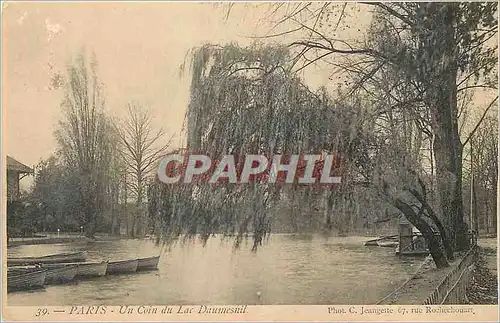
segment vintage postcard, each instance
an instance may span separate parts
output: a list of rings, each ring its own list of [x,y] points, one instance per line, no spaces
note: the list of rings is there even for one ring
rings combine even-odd
[[[409,321],[498,322],[498,63],[498,2],[84,2],[2,1],[2,319],[6,321],[270,321]]]

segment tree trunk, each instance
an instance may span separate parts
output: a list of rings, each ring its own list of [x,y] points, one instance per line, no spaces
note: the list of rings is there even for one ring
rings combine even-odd
[[[491,225],[492,233],[497,234],[498,234],[497,229],[497,219],[498,221],[497,215],[497,211],[500,206],[500,199],[498,199],[498,191],[500,191],[500,178],[498,178],[498,184],[497,191],[493,191],[494,197],[492,205],[491,220]]]
[[[450,240],[449,235],[445,227],[441,221],[427,201],[425,197],[416,190],[410,189],[410,193],[412,193],[417,200],[421,202],[423,210],[427,210],[426,211],[425,215],[434,222],[440,234],[443,245],[447,256],[449,260],[454,260],[454,253],[451,241]]]
[[[441,126],[441,136],[436,136],[434,148],[436,159],[436,179],[439,197],[441,213],[448,219],[448,226],[450,227],[455,247],[459,250],[463,250],[468,247],[467,236],[467,226],[464,222],[463,217],[462,192],[462,178],[461,161],[462,157],[461,148],[456,148],[460,143],[458,136],[458,132],[452,136],[442,135],[449,131],[445,128],[452,125],[444,125],[445,121],[438,122]]]
[[[428,244],[430,253],[437,268],[444,268],[449,266],[446,256],[441,247],[439,239],[435,236],[434,232],[429,224],[425,221],[423,219],[420,214],[415,213],[411,206],[399,199],[394,199],[394,206],[398,208],[405,216],[408,220],[411,223],[422,233]]]
[[[116,235],[121,235],[121,216],[119,215],[117,215],[116,222],[116,226],[117,230],[116,231]]]
[[[111,226],[110,231],[111,235],[113,235],[115,234],[116,216],[116,206],[113,191],[112,193],[111,210]]]
[[[129,234],[131,236],[129,237],[135,238],[135,234],[136,216],[135,211],[132,215],[132,221]]]
[[[483,224],[486,231],[486,234],[489,235],[490,231],[490,225],[489,221],[490,217],[489,195],[489,191],[485,186],[484,191],[484,195],[483,193],[484,198],[485,208],[484,206],[485,212],[483,220]]]
[[[479,220],[478,213],[477,198],[477,194],[475,184],[475,180],[473,176],[472,179],[472,188],[473,192],[472,197],[472,205],[474,210],[473,215],[473,227],[476,235],[479,236]]]
[[[451,242],[448,237],[449,237],[447,231],[438,217],[433,213],[431,213],[428,209],[428,215],[431,220],[436,224],[436,226],[440,233],[442,241],[447,257],[450,261],[454,259],[454,255],[453,248],[451,244]]]
[[[95,225],[95,213],[94,202],[92,198],[87,197],[85,200],[86,207],[85,208],[86,212],[85,213],[86,224],[85,233],[85,237],[93,239],[94,237],[96,228]]]
[[[454,246],[457,250],[465,250],[468,246],[468,229],[463,218],[462,189],[462,148],[459,134],[457,102],[457,81],[458,68],[457,63],[455,25],[456,21],[454,5],[434,3],[430,4],[422,3],[421,8],[426,12],[425,16],[429,17],[424,24],[429,23],[428,27],[432,32],[421,38],[421,47],[424,57],[428,64],[423,63],[422,77],[427,89],[425,100],[430,109],[431,125],[434,135],[433,150],[435,159],[436,188],[437,186],[441,215],[447,220],[445,224],[452,239]]]

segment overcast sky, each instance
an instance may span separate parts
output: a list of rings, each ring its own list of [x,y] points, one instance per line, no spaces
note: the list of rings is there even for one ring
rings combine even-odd
[[[49,63],[53,64],[55,69],[64,73],[66,64],[83,48],[88,52],[94,51],[98,61],[98,75],[104,84],[108,111],[113,115],[121,114],[129,101],[136,101],[153,109],[157,125],[161,125],[171,134],[180,132],[187,103],[190,76],[179,78],[179,69],[189,49],[207,42],[221,43],[232,41],[247,44],[257,22],[250,11],[240,10],[238,18],[225,22],[222,8],[217,8],[212,4],[176,3],[45,3],[17,3],[8,5],[3,11],[3,98],[4,116],[7,120],[4,144],[4,151],[28,165],[34,165],[42,158],[48,157],[55,150],[54,130],[60,116],[60,105],[63,91],[49,89],[52,72]]]

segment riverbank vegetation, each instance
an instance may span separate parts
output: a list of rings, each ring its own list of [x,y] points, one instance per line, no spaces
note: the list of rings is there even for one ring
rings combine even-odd
[[[192,50],[181,68],[181,77],[191,77],[190,98],[185,118],[186,151],[201,151],[214,156],[229,154],[335,154],[342,159],[336,171],[342,178],[342,184],[327,187],[315,185],[278,185],[256,182],[246,185],[225,184],[209,185],[196,184],[168,186],[155,180],[155,169],[161,156],[174,150],[163,129],[153,129],[150,111],[139,103],[130,103],[126,117],[119,119],[108,116],[103,86],[98,79],[97,59],[81,55],[75,58],[65,74],[55,77],[57,87],[66,92],[61,107],[63,116],[56,132],[59,147],[56,154],[38,165],[32,190],[26,194],[24,206],[12,211],[20,226],[31,226],[27,231],[83,231],[90,238],[98,231],[137,236],[152,233],[168,242],[181,236],[192,237],[199,234],[205,240],[219,233],[234,239],[237,248],[248,235],[253,239],[252,249],[256,250],[271,232],[290,232],[346,235],[356,232],[378,234],[395,227],[401,218],[409,221],[426,237],[434,263],[440,268],[448,266],[455,252],[468,249],[470,231],[496,234],[496,202],[498,168],[496,92],[497,86],[497,2],[484,3],[373,3],[363,4],[307,3],[270,5],[274,30],[250,44],[205,44]],[[360,9],[371,11],[366,31],[350,31],[358,35],[356,40],[341,38]],[[323,87],[312,87],[302,73],[314,67],[330,75]],[[221,9],[224,16],[231,20],[231,7]]]
[[[97,75],[97,61],[95,57],[88,59],[83,51],[76,57],[68,68],[66,75],[57,75],[57,87],[66,94],[61,105],[62,118],[55,132],[58,144],[57,153],[36,165],[34,182],[30,191],[24,194],[22,201],[12,204],[9,219],[9,232],[11,237],[20,236],[32,236],[33,232],[80,232],[89,238],[93,238],[96,232],[143,236],[148,229],[144,196],[148,178],[155,167],[158,159],[164,153],[170,142],[164,142],[165,133],[163,129],[154,129],[151,125],[151,115],[147,108],[133,103],[129,104],[127,114],[121,119],[109,117],[103,86]]]

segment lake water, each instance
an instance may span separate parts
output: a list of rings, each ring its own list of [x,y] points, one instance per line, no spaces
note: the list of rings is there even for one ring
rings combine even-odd
[[[367,237],[335,237],[326,238],[319,236],[309,237],[275,234],[255,254],[250,251],[251,243],[243,244],[240,250],[233,251],[231,242],[224,242],[214,237],[204,246],[198,242],[183,244],[178,243],[167,249],[156,246],[149,240],[113,240],[88,243],[20,246],[8,249],[8,256],[34,256],[82,250],[88,250],[89,260],[120,260],[161,254],[158,270],[119,276],[107,276],[89,280],[77,281],[67,285],[53,285],[37,291],[9,293],[7,299],[9,305],[53,306],[58,305],[121,305],[216,304],[373,304],[404,282],[416,269],[421,259],[403,261],[395,256],[393,248],[371,247],[362,246]]]

